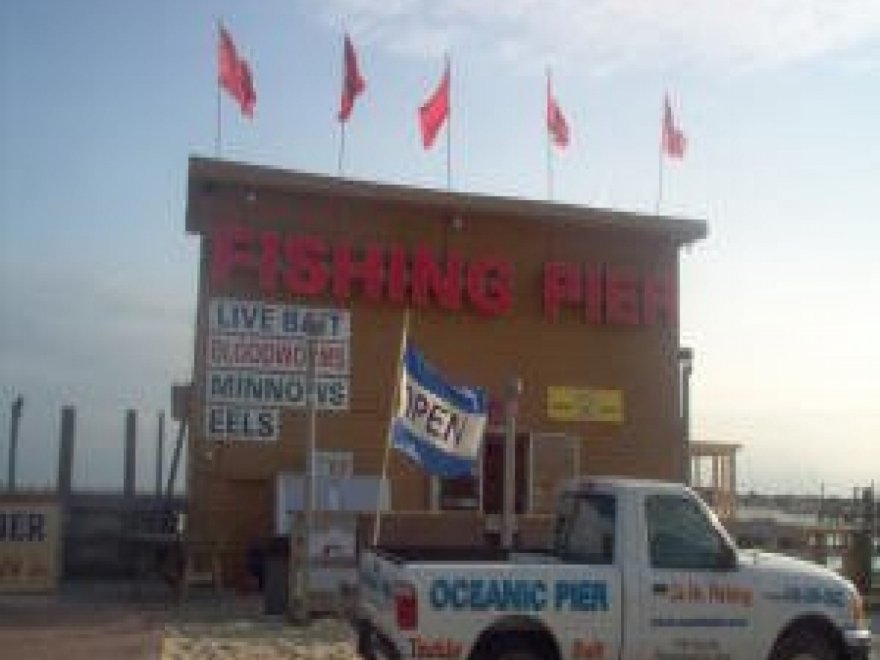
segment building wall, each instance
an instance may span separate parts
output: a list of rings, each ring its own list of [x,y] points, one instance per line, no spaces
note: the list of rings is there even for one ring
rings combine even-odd
[[[431,306],[410,311],[409,338],[451,381],[487,387],[494,401],[501,401],[509,378],[519,375],[524,387],[518,411],[518,431],[549,435],[536,444],[565,434],[577,440],[581,474],[614,474],[670,479],[681,477],[681,428],[678,417],[678,315],[654,324],[590,323],[583,308],[564,309],[556,320],[547,319],[542,305],[542,272],[546,262],[602,265],[624,274],[669,275],[678,294],[678,241],[661,231],[641,231],[628,227],[467,208],[463,210],[397,199],[351,198],[257,186],[242,181],[242,185],[217,185],[204,194],[190,195],[190,216],[197,215],[202,232],[189,470],[192,526],[199,534],[239,539],[268,531],[272,517],[275,475],[280,471],[303,473],[306,420],[303,410],[282,410],[281,437],[275,443],[231,442],[219,444],[204,440],[206,309],[211,297],[258,299],[317,306],[345,306],[352,313],[350,410],[318,413],[317,440],[320,450],[352,450],[356,475],[379,475],[382,466],[405,309],[388,301],[372,302],[356,291],[352,300],[341,305],[330,296],[297,299],[288,295],[280,275],[275,294],[267,294],[254,269],[241,268],[219,285],[211,279],[211,227],[229,224],[323,238],[334,245],[345,241],[358,249],[370,244],[430,247],[436,254],[457,251],[465,260],[494,255],[508,259],[515,268],[511,311],[501,316],[486,316],[467,307],[456,313]],[[622,422],[560,422],[547,419],[547,387],[559,385],[621,390],[624,409]],[[393,452],[389,465],[394,510],[425,509],[429,502],[429,478]]]

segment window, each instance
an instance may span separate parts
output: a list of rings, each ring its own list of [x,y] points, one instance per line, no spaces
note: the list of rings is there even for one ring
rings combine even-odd
[[[560,515],[557,524],[555,544],[558,555],[563,559],[585,563],[606,565],[614,563],[614,555],[616,514],[616,502],[612,496],[599,494],[576,494],[564,497],[561,503]]]
[[[479,480],[475,477],[467,475],[459,477],[441,479],[440,486],[440,510],[479,510]]]
[[[664,569],[716,569],[724,566],[729,555],[728,546],[718,531],[712,524],[703,509],[693,500],[676,495],[657,495],[646,498],[646,514],[650,555],[652,567]]]

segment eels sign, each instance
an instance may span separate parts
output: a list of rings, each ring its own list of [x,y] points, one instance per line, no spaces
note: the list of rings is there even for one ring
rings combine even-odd
[[[434,370],[412,346],[407,346],[404,357],[397,414],[392,422],[392,444],[427,471],[445,477],[466,475],[472,472],[482,440],[487,417],[488,397],[482,388],[450,385]]]

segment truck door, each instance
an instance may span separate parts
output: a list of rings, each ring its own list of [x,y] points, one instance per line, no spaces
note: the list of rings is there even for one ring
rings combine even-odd
[[[752,587],[737,571],[735,549],[713,516],[698,500],[682,493],[648,494],[644,500],[644,519],[647,538],[642,565],[639,658],[654,660],[665,658],[699,658],[752,659],[757,657],[754,647],[757,636],[753,629],[754,595]]]
[[[553,585],[552,605],[556,631],[562,657],[574,660],[588,660],[618,658],[621,650],[623,601],[621,576],[617,558],[620,552],[616,500],[612,495],[596,493],[580,493],[575,496],[562,497],[555,533],[555,547],[560,563],[570,565],[565,568],[566,577]]]

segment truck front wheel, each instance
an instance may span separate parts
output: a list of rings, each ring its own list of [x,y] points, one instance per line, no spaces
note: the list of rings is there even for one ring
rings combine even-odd
[[[525,647],[513,647],[500,650],[497,655],[493,655],[493,660],[542,660],[541,656],[535,653],[532,649]]]
[[[835,660],[837,656],[832,646],[825,636],[806,630],[800,630],[796,629],[786,635],[777,645],[772,656],[772,660]]]

